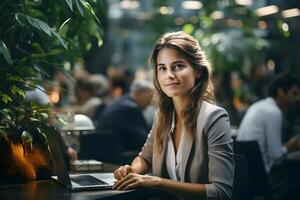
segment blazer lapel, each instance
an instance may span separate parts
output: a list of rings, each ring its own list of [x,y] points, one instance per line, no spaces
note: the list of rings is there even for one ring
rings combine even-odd
[[[161,153],[160,154],[155,151],[156,152],[154,156],[153,157],[153,175],[158,176],[163,176],[163,166],[165,159],[166,155],[167,141],[168,137],[167,136],[171,131],[172,133],[175,127],[175,117],[174,112],[172,118],[172,123],[170,129],[164,139],[163,145],[163,149]],[[157,144],[154,144],[154,148],[156,145]]]
[[[166,141],[167,141],[165,138],[163,145],[164,146],[162,151],[161,153],[157,153],[157,151],[153,158],[153,175],[162,177],[163,175],[163,165],[165,160],[166,148]]]
[[[193,138],[189,136],[185,135],[187,136],[183,137],[183,144],[182,144],[184,148],[183,147],[182,158],[182,167],[181,176],[181,180],[185,181],[186,169],[187,164],[191,150],[193,143]],[[186,134],[186,131],[184,130],[183,134]]]
[[[203,128],[199,129],[199,123],[200,122],[201,124],[200,126],[203,126],[203,123],[200,121],[199,120],[199,118],[202,114],[205,106],[203,106],[204,102],[205,101],[202,101],[199,113],[198,114],[198,119],[196,123],[197,123],[197,129],[195,134],[194,137],[191,137],[191,136],[187,134],[185,128],[183,134],[185,134],[183,138],[184,138],[182,142],[183,142],[183,146],[184,148],[182,154],[182,165],[181,180],[186,181],[186,169],[189,158],[194,141],[199,130],[203,130],[201,129]]]

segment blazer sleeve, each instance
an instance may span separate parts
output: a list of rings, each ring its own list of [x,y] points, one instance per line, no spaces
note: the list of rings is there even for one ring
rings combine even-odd
[[[153,149],[154,144],[154,140],[155,134],[153,130],[154,130],[157,123],[157,113],[154,117],[154,122],[151,129],[149,135],[148,133],[147,139],[143,146],[141,152],[140,150],[139,156],[145,159],[149,164],[149,166],[152,166]]]
[[[226,199],[230,200],[232,195],[233,184],[234,170],[234,158],[231,135],[230,134],[230,124],[228,115],[226,111],[222,108],[218,108],[213,111],[208,117],[207,122],[207,126],[205,126],[204,131],[206,135],[207,140],[208,160],[208,176],[209,184],[206,184],[206,195],[207,199]]]

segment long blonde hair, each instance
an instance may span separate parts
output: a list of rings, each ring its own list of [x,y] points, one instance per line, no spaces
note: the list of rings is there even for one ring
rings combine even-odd
[[[194,69],[200,72],[201,76],[197,78],[194,86],[189,94],[187,106],[183,111],[184,125],[191,137],[194,137],[197,125],[197,117],[203,100],[210,102],[214,100],[213,87],[211,80],[211,67],[207,60],[205,53],[201,49],[197,40],[188,34],[180,31],[180,32],[165,33],[157,42],[150,57],[150,63],[154,69],[154,84],[157,91],[156,98],[155,98],[158,109],[158,116],[156,130],[153,130],[155,134],[156,139],[158,142],[157,150],[161,152],[163,146],[163,142],[169,127],[165,124],[171,124],[172,120],[172,114],[174,111],[174,107],[172,99],[163,92],[158,82],[157,75],[157,56],[160,50],[164,48],[172,48],[179,52]]]

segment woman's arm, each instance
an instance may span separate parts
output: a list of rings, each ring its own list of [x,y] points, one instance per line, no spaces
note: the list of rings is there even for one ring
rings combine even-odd
[[[142,175],[131,173],[124,178],[116,182],[116,183],[113,188],[113,189],[120,190],[128,190],[141,187],[146,187],[150,188],[157,189],[167,192],[177,197],[179,197],[185,199],[204,199],[206,195],[205,194],[206,189],[204,184],[187,183],[158,177],[145,175]]]
[[[132,165],[127,165],[119,167],[114,173],[114,175],[115,179],[119,180],[123,178],[128,174],[130,173],[143,174],[147,173],[151,164],[153,149],[153,145],[154,135],[151,130],[147,137],[147,139],[140,153],[139,152],[139,156],[136,157],[131,164]],[[155,122],[153,125],[154,126]]]
[[[137,156],[133,161],[131,165],[127,165],[121,166],[114,172],[114,175],[115,179],[119,180],[124,178],[125,177],[130,173],[140,174],[144,174],[148,172],[148,168],[149,168],[148,164],[146,160],[139,156]]]

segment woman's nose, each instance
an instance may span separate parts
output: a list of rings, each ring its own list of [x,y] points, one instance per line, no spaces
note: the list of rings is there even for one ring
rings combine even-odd
[[[172,70],[168,70],[167,73],[167,77],[170,78],[175,78],[175,75],[173,71]]]

